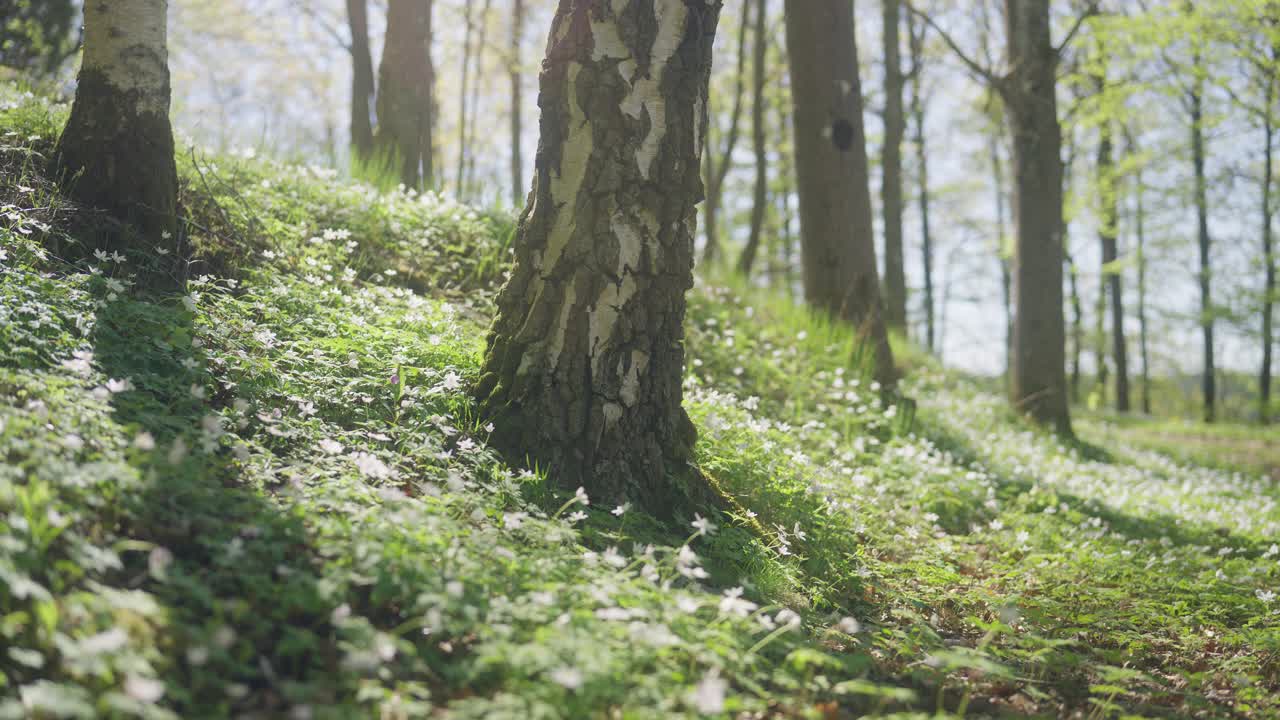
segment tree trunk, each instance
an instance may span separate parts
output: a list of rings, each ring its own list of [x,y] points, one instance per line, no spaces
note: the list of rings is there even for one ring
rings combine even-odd
[[[387,29],[379,72],[379,90],[377,100],[378,125],[375,134],[375,151],[387,167],[397,169],[400,180],[407,188],[418,189],[431,184],[432,70],[429,57],[429,47],[431,35],[431,2],[419,0],[390,0],[387,12]]]
[[[350,51],[353,71],[352,79],[351,116],[350,122],[351,144],[357,160],[361,163],[367,162],[373,151],[373,118],[375,95],[373,68],[368,33],[367,0],[345,0],[351,38]]]
[[[902,222],[903,206],[901,147],[905,133],[905,122],[903,106],[903,79],[899,46],[900,0],[882,0],[885,103],[883,120],[885,136],[882,151],[882,183],[881,192],[884,233],[884,286],[886,321],[890,328],[905,332],[907,321],[907,293],[905,276]]]
[[[591,496],[610,503],[627,498],[668,517],[681,489],[696,431],[681,407],[685,294],[693,282],[693,235],[703,190],[698,168],[718,5],[680,0],[635,0],[623,6],[598,0],[560,0],[540,77],[540,135],[532,194],[519,225],[511,278],[500,294],[477,392],[481,414],[496,423],[492,442],[506,453],[528,457],[565,488],[583,485]]]
[[[781,232],[780,236],[784,281],[788,297],[794,297],[794,260],[793,255],[795,242],[792,229],[792,217],[791,198],[793,191],[794,172],[792,165],[792,154],[786,147],[779,151],[779,178],[778,199],[780,204]],[[777,104],[778,127],[780,136],[784,138],[792,136],[791,123],[788,104],[785,100],[780,100]]]
[[[737,143],[745,86],[747,30],[750,24],[751,3],[747,0],[742,0],[742,13],[739,26],[734,96],[726,142],[721,161],[716,163],[714,149],[709,142],[704,157],[706,194],[704,209],[706,244],[702,261],[709,264],[715,261],[720,251],[720,243],[718,222],[720,202],[724,183],[732,166],[732,157]],[[709,132],[705,137],[709,140],[713,137]]]
[[[921,227],[921,241],[926,348],[932,353],[937,349],[935,345],[935,313],[932,240],[930,224],[930,196],[928,174],[926,138],[926,119],[922,83],[923,46],[926,29],[924,23],[917,23],[914,13],[907,13],[909,47],[912,60],[910,110],[913,120],[913,142],[917,161],[918,203]]]
[[[1076,403],[1080,403],[1081,381],[1081,358],[1084,344],[1083,311],[1081,295],[1079,289],[1079,276],[1078,267],[1068,251],[1065,257],[1065,262],[1068,269],[1069,277],[1070,303],[1072,311],[1072,352],[1070,378],[1070,401]]]
[[[484,0],[479,17],[479,27],[474,52],[475,61],[471,87],[471,94],[468,106],[469,114],[467,122],[467,146],[471,150],[466,159],[466,180],[463,187],[470,191],[476,187],[475,176],[476,150],[476,123],[479,110],[481,81],[484,76],[484,58],[487,45],[487,32],[492,0]]]
[[[1267,110],[1263,115],[1264,145],[1264,174],[1262,190],[1261,211],[1264,272],[1263,302],[1261,324],[1262,360],[1259,373],[1259,422],[1264,425],[1270,422],[1271,389],[1273,353],[1273,315],[1276,296],[1276,262],[1273,244],[1273,229],[1272,187],[1274,178],[1274,130],[1271,112],[1275,101],[1277,79],[1275,67],[1280,66],[1280,42],[1273,47],[1272,59],[1273,63],[1265,91],[1265,102]]]
[[[882,385],[892,385],[895,375],[878,282],[853,14],[851,2],[813,3],[803,0],[787,0],[785,5],[789,64],[793,95],[795,156],[800,200],[802,262],[806,302],[854,326],[871,348],[875,375]]]
[[[1188,95],[1190,116],[1190,125],[1195,191],[1195,200],[1200,268],[1198,276],[1201,300],[1201,323],[1203,342],[1203,368],[1202,383],[1203,417],[1205,422],[1212,423],[1216,417],[1216,384],[1214,346],[1214,322],[1211,289],[1211,239],[1208,227],[1207,181],[1205,170],[1205,150],[1203,132],[1203,80],[1197,79]],[[1200,64],[1198,51],[1192,65],[1198,68]]]
[[[1111,123],[1104,119],[1099,129],[1099,142],[1097,160],[1098,185],[1100,197],[1100,234],[1102,265],[1102,277],[1105,281],[1110,298],[1112,351],[1115,373],[1116,411],[1130,412],[1130,402],[1127,350],[1124,328],[1124,319],[1121,272],[1115,267],[1118,256],[1118,215],[1119,191],[1113,154],[1113,135]],[[1105,77],[1100,77],[1099,92],[1105,90]]]
[[[511,99],[510,120],[511,164],[511,195],[513,208],[519,209],[523,206],[525,197],[523,172],[522,141],[522,45],[524,14],[523,0],[513,0],[511,27],[511,42],[509,64],[509,72]]]
[[[1016,231],[1014,274],[1015,320],[1011,403],[1021,412],[1064,435],[1071,435],[1065,371],[1065,333],[1063,314],[1063,170],[1061,156],[1061,129],[1058,121],[1055,88],[1057,54],[1051,43],[1049,0],[1005,0],[1011,74],[999,84],[1012,134],[1015,187],[1014,216]]]
[[[1139,325],[1139,345],[1141,368],[1141,382],[1142,394],[1141,405],[1143,413],[1148,415],[1152,413],[1148,344],[1148,328],[1146,308],[1146,275],[1147,269],[1145,227],[1145,187],[1141,167],[1135,173],[1135,231],[1137,275],[1137,309]]]
[[[1006,219],[1007,211],[1006,205],[1007,189],[1005,185],[1004,166],[1000,151],[999,138],[1000,126],[996,125],[989,140],[989,152],[991,158],[994,182],[997,237],[997,259],[999,263],[1004,319],[1004,340],[1006,363],[1005,379],[1008,386],[1011,375],[1013,324],[1012,297],[1012,280],[1010,262],[1006,255],[1005,244],[1007,233]]]
[[[177,225],[177,178],[172,132],[169,119],[170,79],[167,61],[167,0],[85,0],[83,58],[70,117],[55,149],[54,166],[72,195],[81,202],[103,210],[132,227],[99,239],[98,249],[122,251],[141,269],[140,282],[153,288],[176,289],[183,285],[180,257],[183,253]],[[156,247],[169,252],[157,258]]]
[[[467,126],[468,128],[468,95],[472,49],[473,19],[473,0],[465,0],[463,7],[464,15],[464,25],[461,78],[459,93],[458,140],[458,155],[457,172],[455,180],[455,197],[461,200],[463,197],[467,157],[469,152]]]
[[[755,181],[748,239],[738,263],[737,270],[744,276],[750,276],[759,247],[768,201],[768,174],[765,117],[765,80],[766,59],[768,46],[765,27],[767,12],[767,0],[757,0],[754,36],[752,131],[755,160]]]

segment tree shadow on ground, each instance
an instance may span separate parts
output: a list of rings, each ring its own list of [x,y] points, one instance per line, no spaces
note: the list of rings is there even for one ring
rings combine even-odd
[[[1059,502],[1080,513],[1102,519],[1112,530],[1132,539],[1158,539],[1166,537],[1175,545],[1190,546],[1249,548],[1243,557],[1256,557],[1266,550],[1266,546],[1252,539],[1239,536],[1220,526],[1192,523],[1167,513],[1138,516],[1110,508],[1094,500],[1051,486]],[[921,435],[928,438],[939,449],[952,455],[958,464],[983,468],[992,476],[1001,495],[1021,495],[1031,491],[1037,486],[1029,478],[1012,476],[991,466],[968,440],[953,432],[935,418],[922,418],[918,430]],[[1066,445],[1080,452],[1082,458],[1089,462],[1113,465],[1123,464],[1113,453],[1100,446],[1080,440],[1073,440]],[[970,508],[970,515],[962,519],[964,525],[981,520],[981,506]]]
[[[192,348],[193,316],[177,298],[123,299],[100,307],[92,339],[96,361],[111,378],[130,378],[136,389],[113,396],[113,415],[122,426],[154,438],[155,450],[135,466],[147,481],[143,492],[124,498],[119,535],[157,545],[148,555],[134,552],[121,578],[152,594],[166,608],[168,637],[157,638],[167,663],[159,669],[168,689],[164,702],[184,716],[228,715],[248,711],[280,716],[297,701],[323,705],[350,690],[337,683],[339,655],[330,619],[335,606],[318,584],[318,559],[301,516],[248,482],[242,465],[225,447],[201,445],[210,437],[205,418],[228,399],[217,392],[204,399],[193,394],[193,387],[203,389],[197,349]]]

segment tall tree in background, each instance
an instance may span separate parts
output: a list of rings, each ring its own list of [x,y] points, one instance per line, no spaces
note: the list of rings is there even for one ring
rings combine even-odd
[[[484,56],[487,45],[487,34],[492,0],[484,0],[479,17],[479,26],[474,51],[474,71],[472,77],[470,102],[467,104],[469,116],[465,130],[467,138],[465,145],[470,151],[466,158],[464,190],[474,189],[475,183],[475,166],[477,154],[476,125],[480,102],[480,90],[484,73]]]
[[[1100,116],[1098,131],[1099,136],[1096,162],[1099,227],[1099,235],[1101,246],[1101,284],[1107,289],[1103,296],[1110,298],[1112,356],[1115,373],[1116,410],[1127,413],[1130,409],[1129,375],[1121,270],[1117,267],[1118,253],[1119,194],[1120,184],[1114,156],[1113,125],[1110,108],[1103,107]],[[1108,88],[1105,64],[1105,46],[1100,46],[1099,57],[1095,58],[1096,69],[1094,79],[1098,100],[1105,106],[1108,102]]]
[[[1141,403],[1141,409],[1144,414],[1150,415],[1152,411],[1148,337],[1147,300],[1146,214],[1145,198],[1146,188],[1142,164],[1137,164],[1133,174],[1134,224],[1137,306],[1136,310],[1138,318]],[[1130,128],[1126,126],[1124,130],[1128,155],[1136,154],[1137,145]]]
[[[1216,379],[1214,337],[1215,323],[1211,284],[1211,237],[1208,225],[1209,211],[1207,193],[1204,102],[1205,82],[1202,53],[1199,41],[1193,40],[1190,72],[1193,76],[1186,87],[1184,100],[1188,115],[1194,182],[1194,201],[1197,223],[1197,243],[1199,251],[1199,283],[1201,304],[1202,354],[1203,359],[1202,382],[1203,420],[1212,424],[1216,418]],[[1187,2],[1186,7],[1188,14],[1195,12],[1192,5]]]
[[[755,159],[755,174],[748,240],[740,256],[737,268],[742,275],[749,276],[752,270],[764,227],[765,214],[768,207],[768,171],[765,116],[766,98],[765,84],[768,43],[766,34],[767,0],[756,0],[756,13],[754,30],[752,130],[753,148]]]
[[[1010,402],[1021,412],[1064,435],[1072,434],[1065,371],[1065,323],[1063,315],[1063,272],[1064,242],[1062,134],[1057,111],[1056,76],[1062,49],[1051,44],[1050,0],[1005,0],[1008,72],[999,74],[970,58],[950,36],[938,29],[942,37],[973,74],[1000,93],[1012,137],[1014,184],[1013,213],[1015,228],[1014,267],[1014,355],[1011,361]],[[1093,8],[1070,29],[1062,46],[1068,44]]]
[[[522,64],[522,48],[524,17],[524,0],[513,0],[512,9],[510,51],[508,63],[510,90],[511,194],[513,208],[520,209],[523,205],[525,196],[523,170],[522,141],[522,115],[523,111],[522,92],[523,69]]]
[[[459,92],[458,137],[458,160],[454,194],[459,199],[463,197],[467,161],[470,149],[468,127],[468,91],[470,87],[474,16],[473,0],[465,0],[463,5],[464,25],[461,77]]]
[[[703,150],[703,170],[706,195],[703,207],[706,242],[704,249],[703,262],[710,263],[716,259],[720,250],[719,226],[718,221],[720,202],[725,181],[732,166],[732,159],[739,135],[739,126],[745,88],[747,33],[750,23],[751,1],[742,0],[742,13],[738,29],[736,69],[734,75],[734,94],[729,124],[723,150],[715,146],[713,133],[709,130],[703,137],[706,146]],[[717,161],[718,150],[722,159]]]
[[[174,262],[180,254],[177,220],[177,178],[172,132],[169,118],[170,90],[167,43],[167,0],[86,0],[84,7],[85,38],[82,63],[70,117],[55,149],[54,164],[73,196],[86,204],[102,209],[136,228],[137,233],[122,233],[113,244],[123,250],[152,254],[153,248],[163,248]],[[144,283],[159,288],[181,287],[182,279],[173,268],[160,267],[154,277],[144,277]]]
[[[917,199],[919,214],[923,276],[923,298],[926,348],[932,353],[937,352],[936,342],[933,258],[933,248],[930,219],[930,195],[926,138],[926,114],[923,90],[924,44],[927,29],[925,24],[917,21],[915,13],[909,13],[907,19],[909,50],[911,56],[910,87],[910,111],[913,129],[912,143],[916,153],[917,189]]]
[[[882,0],[885,104],[883,118],[885,135],[882,150],[882,178],[881,197],[884,239],[884,289],[887,323],[890,328],[905,332],[907,319],[907,293],[905,275],[902,221],[903,211],[902,157],[901,152],[905,131],[903,100],[904,79],[901,64],[899,35],[900,17],[900,0]]]
[[[807,0],[785,0],[786,27],[794,112],[795,155],[800,205],[802,260],[806,302],[855,326],[873,351],[875,376],[884,384],[892,384],[895,372],[885,324],[877,272],[870,194],[852,1],[814,3]]]
[[[1063,313],[1063,172],[1061,154],[1061,130],[1057,113],[1056,74],[1059,54],[1051,42],[1049,0],[1005,0],[1010,72],[998,82],[1010,126],[1013,143],[1015,244],[1014,273],[1015,314],[1011,390],[1011,399],[1016,408],[1065,435],[1071,432],[1065,372],[1065,331]]]
[[[364,162],[371,157],[373,149],[373,117],[375,98],[375,90],[372,60],[369,42],[367,0],[346,0],[346,8],[351,39],[348,47],[352,60],[352,70],[351,117],[350,121],[351,143],[359,161]]]
[[[389,166],[397,169],[401,182],[407,187],[417,189],[431,186],[433,182],[432,142],[434,114],[432,95],[434,72],[430,57],[432,2],[428,0],[389,0],[387,14],[387,28],[379,71],[377,102],[377,127],[374,140],[375,151]]]
[[[540,77],[540,137],[532,196],[519,224],[512,275],[498,297],[498,314],[489,337],[483,372],[476,389],[482,414],[493,420],[495,446],[512,453],[527,454],[564,487],[585,486],[590,494],[611,502],[628,497],[660,515],[669,515],[681,489],[696,431],[681,406],[684,362],[683,329],[687,291],[692,285],[695,206],[702,196],[699,162],[718,3],[655,0],[623,6],[591,0],[560,0]]]

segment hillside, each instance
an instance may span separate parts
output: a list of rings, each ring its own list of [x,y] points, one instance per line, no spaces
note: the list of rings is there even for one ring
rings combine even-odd
[[[691,294],[685,403],[698,429],[697,465],[723,496],[724,512],[684,516],[675,528],[626,507],[603,507],[490,450],[469,397],[511,238],[511,221],[429,194],[384,192],[339,181],[331,171],[236,156],[181,155],[181,198],[197,259],[186,296],[142,296],[127,286],[135,258],[108,255],[77,266],[61,261],[101,218],[65,200],[42,172],[64,109],[6,86],[0,101],[0,569],[0,717],[651,717],[1057,716],[1280,717],[1280,490],[1272,479],[1179,460],[1101,429],[1073,447],[1022,424],[1000,400],[910,351],[902,400],[887,403],[862,373],[853,336],[778,297],[705,276]]]

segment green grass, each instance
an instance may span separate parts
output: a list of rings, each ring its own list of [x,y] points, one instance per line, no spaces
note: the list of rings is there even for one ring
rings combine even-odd
[[[871,386],[852,335],[780,297],[725,278],[702,278],[690,297],[686,404],[700,431],[695,460],[731,502],[713,534],[663,525],[634,510],[584,506],[541,474],[508,464],[489,450],[468,396],[510,242],[510,219],[426,197],[343,183],[326,171],[245,158],[186,156],[179,163],[198,263],[186,297],[137,296],[126,287],[132,259],[69,264],[48,249],[72,247],[88,213],[64,199],[41,172],[57,123],[57,110],[6,88],[0,99],[0,599],[0,717],[572,717],[851,717],[864,715],[1280,717],[1280,531],[1280,489],[1255,475],[1191,464],[1086,422],[1085,443],[1067,446],[1022,425],[999,400],[902,347],[912,369],[899,398]]]

